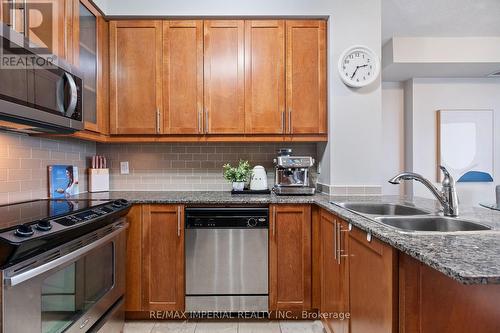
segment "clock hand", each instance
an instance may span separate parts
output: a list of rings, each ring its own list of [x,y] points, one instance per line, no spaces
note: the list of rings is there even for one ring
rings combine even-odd
[[[356,68],[351,77],[351,79],[353,79],[359,68],[367,67],[369,65],[367,64],[360,66],[356,66]]]
[[[357,71],[360,67],[361,66],[357,66],[351,77],[351,79],[353,79]]]

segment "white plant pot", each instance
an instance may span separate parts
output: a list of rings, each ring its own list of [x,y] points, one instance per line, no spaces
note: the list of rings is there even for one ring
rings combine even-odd
[[[242,191],[244,190],[245,182],[233,182],[232,185],[233,186],[233,190],[238,191]]]

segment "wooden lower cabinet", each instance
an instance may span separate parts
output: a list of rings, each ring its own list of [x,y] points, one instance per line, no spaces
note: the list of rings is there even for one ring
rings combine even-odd
[[[142,205],[133,205],[127,217],[129,226],[127,233],[126,284],[125,307],[125,312],[137,312],[142,310],[142,229]]]
[[[143,273],[142,278],[143,310],[184,311],[185,294],[184,281],[184,229],[183,225],[184,213],[183,205],[144,205],[143,210],[143,223],[142,238],[143,246],[142,261]]]
[[[271,205],[270,221],[269,272],[269,310],[274,311],[296,311],[309,310],[311,306],[311,281],[312,277],[311,262],[311,205]]]
[[[327,331],[335,333],[386,333],[397,332],[398,316],[398,294],[397,263],[398,253],[394,248],[370,236],[366,232],[351,226],[345,221],[322,209],[320,214],[321,234],[321,302],[320,311],[323,316],[322,320]]]
[[[325,327],[328,332],[341,333],[348,333],[349,323],[347,316],[349,311],[349,274],[347,257],[344,257],[347,246],[348,237],[347,232],[347,224],[326,211],[320,212],[321,248],[321,296],[320,311],[325,316],[323,322]]]
[[[374,238],[369,234],[357,228],[353,228],[349,233],[348,251],[349,265],[349,289],[350,311],[350,331],[354,333],[382,333],[397,332],[398,312],[397,292],[398,288],[397,272],[397,251],[392,247]]]
[[[400,310],[399,317],[399,333],[467,333],[471,332],[492,333],[500,333],[500,318],[499,314],[500,302],[500,285],[463,285],[428,266],[402,253],[399,258],[399,306]]]
[[[183,311],[185,294],[184,281],[184,229],[183,225],[184,213],[184,207],[179,205],[134,205],[127,217],[129,224],[127,243],[127,259],[126,294],[125,311],[130,319],[147,318],[148,311]]]

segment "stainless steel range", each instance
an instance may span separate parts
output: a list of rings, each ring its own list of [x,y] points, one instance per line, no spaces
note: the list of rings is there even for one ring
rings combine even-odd
[[[123,299],[125,288],[125,272],[126,230],[128,226],[125,216],[130,208],[130,204],[124,200],[112,201],[68,200],[39,200],[0,207],[0,266],[2,277],[2,331],[6,333],[59,332],[121,332],[123,325]]]

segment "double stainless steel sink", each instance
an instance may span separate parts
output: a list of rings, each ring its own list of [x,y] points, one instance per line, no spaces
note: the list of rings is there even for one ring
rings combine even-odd
[[[475,222],[458,218],[440,216],[426,210],[409,205],[386,203],[350,202],[341,203],[335,202],[331,202],[334,204],[369,218],[377,222],[390,227],[395,228],[403,232],[456,232],[479,231],[491,230],[491,227]]]

